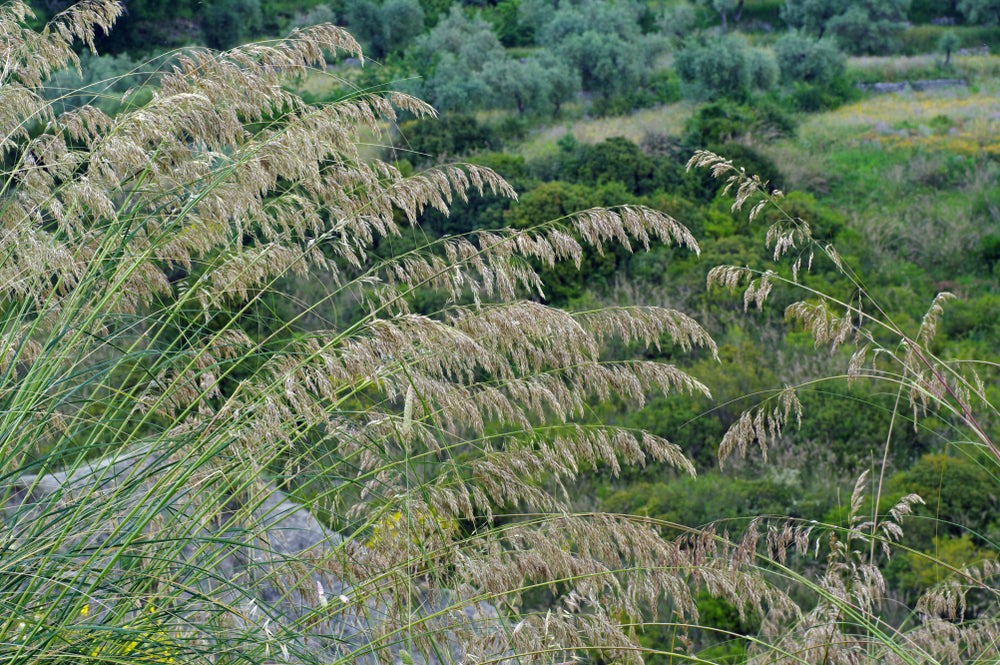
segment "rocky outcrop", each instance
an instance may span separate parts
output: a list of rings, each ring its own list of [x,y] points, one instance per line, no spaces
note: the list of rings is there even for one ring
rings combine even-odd
[[[271,482],[260,480],[251,488],[234,489],[224,494],[224,510],[199,510],[206,504],[195,496],[209,485],[218,498],[219,484],[212,479],[189,478],[183,485],[164,479],[160,466],[176,474],[175,463],[144,448],[116,457],[83,464],[70,471],[20,476],[9,485],[3,500],[3,520],[21,548],[46,547],[45,535],[67,511],[74,511],[80,527],[70,540],[52,541],[71,558],[81,551],[80,560],[96,571],[114,563],[131,544],[122,540],[119,527],[140,504],[146,504],[137,514],[155,514],[148,528],[180,540],[183,546],[165,550],[178,559],[176,567],[197,572],[188,578],[182,573],[174,582],[178,589],[188,585],[182,596],[206,615],[223,613],[230,630],[260,640],[274,639],[274,650],[286,662],[321,662],[348,657],[355,663],[375,663],[398,651],[399,647],[385,647],[380,660],[375,651],[387,612],[370,598],[359,600],[357,590],[343,583],[334,570],[352,565],[351,558],[365,557],[365,548],[346,541],[343,536],[325,527],[310,511],[290,499]],[[484,602],[463,603],[451,594],[437,594],[436,599],[423,598],[423,614],[462,624],[499,628],[496,609]],[[427,659],[411,653],[414,662],[432,663],[462,658],[456,641],[443,629],[444,642]]]

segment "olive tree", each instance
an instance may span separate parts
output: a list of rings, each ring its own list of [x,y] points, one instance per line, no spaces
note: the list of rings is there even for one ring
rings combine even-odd
[[[891,50],[895,36],[903,29],[912,0],[786,0],[782,13],[784,20],[793,28],[797,28],[819,39],[828,34],[834,37],[841,48],[854,54],[879,53]]]
[[[489,23],[477,16],[473,17],[454,6],[448,17],[440,21],[429,33],[417,39],[414,51],[419,59],[430,64],[426,71],[426,80],[422,89],[423,95],[440,111],[467,111],[482,108],[514,108],[521,114],[557,112],[562,104],[580,89],[580,73],[564,58],[545,48],[525,59],[510,59]]]
[[[392,52],[404,49],[424,30],[424,12],[417,0],[385,0],[380,6],[369,0],[351,0],[347,5],[345,11],[345,23],[362,45],[369,56],[380,59]]]
[[[806,33],[813,35],[820,38],[826,34],[829,20],[845,12],[852,0],[785,0],[781,13],[782,18],[790,27],[799,29]]]
[[[424,70],[426,78],[421,90],[423,96],[439,110],[469,110],[485,106],[491,98],[490,90],[482,76],[483,69],[488,63],[506,58],[505,52],[489,23],[478,17],[470,17],[457,6],[453,6],[448,16],[439,21],[432,30],[416,39],[414,52],[418,60],[426,64]]]
[[[782,80],[787,82],[798,81],[818,85],[828,85],[843,73],[845,66],[845,57],[831,38],[816,39],[801,31],[793,30],[780,37],[774,44],[774,52],[780,69]]]
[[[551,15],[551,20],[539,31],[539,42],[550,46],[552,52],[580,72],[581,82],[584,89],[606,97],[631,91],[642,82],[652,69],[654,57],[662,45],[657,38],[642,35],[638,23],[640,8],[633,3],[615,4],[598,0],[587,0],[577,5],[564,5]]]
[[[470,71],[479,71],[489,61],[503,55],[504,51],[490,24],[477,16],[470,16],[457,6],[453,6],[447,17],[443,18],[428,32],[416,39],[414,46],[418,61],[429,63],[446,54],[455,56],[468,66]]]
[[[954,31],[949,30],[941,34],[937,44],[937,50],[945,56],[943,67],[949,67],[952,53],[960,47],[961,41]]]
[[[579,76],[562,61],[547,55],[517,60],[506,57],[488,62],[482,70],[482,79],[490,90],[492,106],[497,108],[514,107],[520,114],[558,112],[561,103],[579,89]]]
[[[1000,0],[959,0],[958,8],[967,22],[974,24],[992,26],[1000,23]]]
[[[697,20],[695,7],[687,1],[664,9],[657,21],[657,27],[673,42],[680,41],[686,38],[695,27]]]
[[[703,36],[688,40],[685,45],[675,56],[675,66],[681,81],[681,90],[685,97],[701,101],[726,97],[735,98],[745,97],[754,89],[768,89],[777,82],[778,67],[774,57],[770,52],[752,48],[747,43],[745,39],[737,35],[731,34],[711,37]]]
[[[739,23],[744,6],[744,0],[697,0],[698,4],[718,13],[720,17],[723,32],[727,31],[729,24],[729,19],[732,19],[733,24]]]

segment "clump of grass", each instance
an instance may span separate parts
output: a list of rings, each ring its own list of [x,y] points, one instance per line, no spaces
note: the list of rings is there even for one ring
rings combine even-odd
[[[60,13],[41,33],[27,29],[28,5],[14,1],[0,9],[7,66],[0,94],[6,162],[0,206],[4,253],[0,263],[0,373],[4,529],[0,537],[1,657],[12,662],[68,661],[348,662],[573,658],[582,649],[634,662],[633,621],[663,598],[690,615],[700,585],[741,606],[782,608],[789,602],[752,568],[659,537],[656,528],[625,516],[573,513],[567,487],[583,469],[660,462],[693,470],[678,445],[638,430],[576,422],[589,400],[616,397],[642,404],[648,391],[708,392],[696,379],[663,362],[603,357],[603,340],[716,348],[695,320],[665,307],[615,307],[572,314],[530,300],[544,288],[533,266],[581,260],[584,243],[602,250],[667,242],[697,252],[697,242],[681,224],[663,214],[637,206],[589,210],[530,229],[501,229],[425,242],[409,227],[427,206],[442,210],[471,191],[515,195],[496,173],[474,166],[450,165],[405,177],[392,165],[363,156],[363,144],[400,110],[428,116],[432,109],[407,95],[356,93],[322,106],[309,105],[282,84],[323,64],[325,52],[360,52],[353,38],[329,24],[294,32],[285,40],[219,52],[189,49],[152,84],[150,100],[112,115],[87,104],[57,115],[37,91],[51,73],[76,62],[74,43],[92,46],[94,29],[109,30],[122,8],[116,1],[92,0]],[[277,286],[322,274],[318,300],[285,308]],[[410,310],[416,291],[441,293],[445,308],[426,315]],[[540,587],[552,594],[544,612],[523,601]],[[393,240],[409,232],[407,250],[392,251]],[[306,510],[286,499],[292,491]]]
[[[514,194],[497,174],[476,166],[449,165],[406,177],[391,165],[363,156],[360,145],[399,109],[425,116],[432,110],[406,95],[358,93],[315,107],[282,86],[285,79],[324,64],[324,52],[359,52],[354,39],[333,25],[305,29],[280,42],[184,53],[158,80],[149,102],[111,115],[86,105],[57,116],[37,92],[47,75],[75,59],[73,43],[91,45],[94,27],[107,31],[122,8],[115,2],[91,0],[61,14],[40,34],[25,27],[28,5],[14,1],[0,10],[8,67],[0,90],[6,162],[0,208],[4,252],[0,265],[0,411],[3,530],[0,534],[0,657],[11,662],[567,662],[583,657],[638,663],[637,630],[665,605],[675,626],[698,621],[696,598],[703,589],[764,623],[750,656],[759,660],[829,661],[963,659],[998,633],[992,608],[969,620],[954,611],[969,586],[989,593],[990,566],[968,567],[924,597],[913,628],[887,625],[877,613],[883,592],[877,554],[894,543],[912,497],[882,507],[878,482],[871,517],[862,511],[865,482],[857,483],[847,526],[754,524],[733,538],[707,528],[667,541],[654,522],[626,515],[573,512],[572,485],[583,471],[657,462],[694,472],[680,447],[658,436],[581,418],[591,400],[617,398],[641,405],[652,392],[708,393],[703,384],[671,364],[637,357],[607,358],[605,341],[615,338],[627,349],[665,344],[715,353],[715,343],[693,319],[668,307],[617,306],[570,313],[531,300],[544,287],[534,266],[581,261],[584,244],[603,251],[667,242],[697,253],[697,242],[680,222],[638,206],[587,210],[528,229],[502,229],[428,241],[411,225],[428,205],[443,211],[470,191]],[[916,334],[892,323],[857,280],[850,298],[816,293],[788,313],[822,343],[859,345],[847,372],[852,379],[887,380],[918,411],[936,406],[995,459],[996,449],[976,410],[994,411],[971,374],[927,350],[947,295],[936,299]],[[833,249],[813,241],[806,223],[785,216],[767,234],[777,260],[790,255],[792,266],[759,273],[744,266],[713,270],[714,282],[744,288],[744,304],[762,306],[775,282],[794,285],[816,252],[854,278]],[[800,414],[793,387],[743,418],[722,443],[723,456],[767,445]],[[739,205],[779,204],[777,195],[714,154],[700,153],[695,160],[729,179]],[[297,292],[323,295],[287,308],[277,286],[320,275],[324,283]],[[817,577],[796,571],[785,556],[815,552],[819,542],[830,556]],[[436,291],[444,307],[426,314],[410,307],[416,292]],[[813,594],[802,608],[776,579],[791,580]]]

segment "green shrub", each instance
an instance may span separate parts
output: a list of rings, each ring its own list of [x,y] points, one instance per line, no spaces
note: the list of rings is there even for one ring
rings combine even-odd
[[[220,0],[207,6],[200,23],[205,44],[214,49],[225,49],[242,44],[259,35],[262,28],[263,16],[260,0]]]
[[[748,107],[724,101],[703,105],[686,121],[684,131],[684,139],[686,143],[693,145],[705,145],[729,141],[743,135],[751,125],[753,111]]]
[[[501,147],[503,143],[498,134],[493,128],[476,120],[474,116],[462,114],[446,114],[437,120],[415,120],[402,123],[399,128],[399,137],[396,141],[396,150],[416,164],[447,158],[453,158],[476,151],[495,150]]]
[[[753,148],[740,143],[729,142],[722,144],[715,144],[711,147],[721,154],[726,154],[736,167],[758,176],[767,184],[768,189],[783,189],[783,177],[777,165],[770,159]]]
[[[892,477],[891,486],[895,491],[920,494],[927,506],[918,509],[918,514],[933,517],[933,522],[926,522],[924,531],[931,530],[943,536],[948,534],[958,536],[967,530],[983,534],[988,526],[997,520],[998,498],[993,492],[996,480],[984,466],[975,460],[941,454],[923,455],[911,468]]]
[[[980,255],[984,263],[991,267],[996,265],[1000,260],[1000,235],[994,234],[990,234],[983,237],[980,243]]]
[[[794,484],[768,479],[753,480],[729,477],[716,472],[709,472],[697,478],[673,478],[668,481],[653,484],[637,483],[626,489],[613,494],[605,501],[609,511],[653,517],[682,531],[688,525],[697,526],[720,520],[730,522],[731,528],[738,528],[739,522],[745,522],[759,515],[793,515],[799,488]]]
[[[696,148],[712,144],[726,143],[747,136],[760,136],[774,138],[793,134],[796,126],[795,119],[774,103],[762,100],[755,105],[739,105],[730,101],[722,101],[704,105],[697,110],[685,123],[683,140],[687,145]]]
[[[852,84],[846,76],[837,78],[829,85],[820,85],[795,82],[788,97],[788,106],[794,109],[805,112],[816,112],[835,109],[847,102],[861,98],[861,91]]]
[[[623,183],[629,192],[638,195],[650,194],[656,187],[654,161],[642,152],[637,145],[621,137],[614,137],[595,145],[581,145],[576,148],[570,157],[563,162],[562,175],[567,181],[589,185],[596,185],[613,180]]]
[[[923,589],[931,586],[935,586],[960,577],[956,572],[971,566],[978,566],[995,558],[994,554],[975,545],[969,533],[956,537],[934,537],[932,546],[925,551],[907,553],[906,560],[908,567],[903,576],[903,582],[913,589]]]

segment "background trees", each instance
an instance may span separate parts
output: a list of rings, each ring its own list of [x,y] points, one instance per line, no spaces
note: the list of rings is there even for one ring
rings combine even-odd
[[[774,44],[774,51],[783,81],[799,81],[824,86],[828,85],[844,73],[846,59],[830,37],[817,39],[799,31],[790,31],[778,39]]]
[[[662,47],[658,40],[642,35],[637,22],[641,8],[634,3],[614,4],[597,0],[586,0],[578,4],[562,6],[545,19],[537,31],[539,42],[549,46],[553,53],[579,72],[583,89],[606,97],[634,90],[649,74],[654,58]]]
[[[561,104],[572,97],[580,88],[579,76],[567,63],[544,51],[540,55],[518,60],[504,58],[488,62],[482,70],[482,79],[490,90],[490,105],[495,108],[515,108],[519,114],[531,113],[546,114],[558,112]]]
[[[731,20],[734,24],[739,23],[742,13],[744,5],[744,0],[698,0],[698,4],[706,7],[719,13],[723,32],[727,31]]]
[[[773,55],[762,50],[750,47],[742,36],[729,34],[712,37],[691,38],[676,55],[675,65],[681,81],[681,90],[685,96],[701,101],[712,100],[725,96],[744,99],[753,89],[764,90],[771,88],[777,81],[779,71]]]
[[[681,3],[664,9],[657,21],[658,26],[672,44],[679,44],[686,38],[698,22],[694,5],[687,3]]]
[[[786,0],[782,8],[781,16],[788,25],[820,38],[826,34],[829,21],[833,18],[845,12],[851,6],[851,0]]]
[[[842,50],[852,53],[878,53],[886,49],[886,40],[894,39],[902,29],[910,6],[910,0],[835,0],[828,2],[821,0],[786,0],[782,14],[785,21],[791,26],[819,38],[828,34],[836,39]]]
[[[370,0],[350,0],[345,4],[344,19],[347,26],[363,46],[368,57],[382,59],[390,53],[404,49],[419,35],[424,32],[424,11],[417,0],[384,0],[380,6]]]
[[[481,18],[469,16],[456,6],[450,14],[416,42],[415,52],[422,62],[434,64],[425,68],[428,77],[422,88],[424,94],[439,110],[467,110],[486,107],[515,109],[519,114],[546,114],[557,112],[562,104],[581,88],[581,75],[573,64],[565,58],[565,52],[541,49],[524,58],[509,58],[490,24]],[[613,78],[611,68],[621,55],[604,50],[599,53],[608,56],[597,68],[608,82]],[[600,60],[594,53],[584,56],[588,63]]]
[[[482,107],[492,97],[492,92],[482,77],[483,68],[489,63],[504,60],[506,55],[490,24],[480,18],[469,17],[460,7],[454,6],[446,17],[441,20],[426,34],[417,39],[414,52],[424,65],[424,70],[429,75],[422,87],[423,96],[440,110],[469,110]]]
[[[953,52],[959,48],[961,43],[955,32],[950,30],[941,34],[937,44],[937,50],[945,55],[944,62],[945,67],[949,66]]]
[[[206,44],[212,48],[225,49],[244,43],[260,32],[263,24],[263,12],[260,0],[222,0],[209,5],[202,16],[201,27]]]
[[[958,7],[967,21],[971,23],[986,25],[996,25],[1000,20],[1000,1],[996,0],[959,0]]]
[[[124,53],[117,55],[97,55],[87,51],[80,55],[80,73],[73,69],[65,69],[55,73],[47,79],[41,93],[52,105],[54,111],[63,112],[85,105],[93,105],[110,114],[117,112],[123,103],[122,94],[145,84],[155,76],[156,65],[149,65],[133,59]]]

